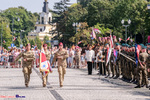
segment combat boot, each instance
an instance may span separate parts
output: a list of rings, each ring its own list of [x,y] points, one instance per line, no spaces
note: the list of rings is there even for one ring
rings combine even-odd
[[[46,87],[46,84],[43,84],[43,87]]]
[[[141,88],[141,85],[138,85],[134,88]]]
[[[28,83],[26,83],[25,86],[28,87]]]

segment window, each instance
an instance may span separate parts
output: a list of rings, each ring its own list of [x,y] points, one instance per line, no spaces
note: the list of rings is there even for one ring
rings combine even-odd
[[[44,24],[44,17],[42,17],[42,24]]]
[[[51,20],[50,16],[49,19],[49,25],[51,21]]]
[[[37,26],[35,26],[35,31],[37,28]]]
[[[40,32],[42,32],[42,28],[41,27]]]

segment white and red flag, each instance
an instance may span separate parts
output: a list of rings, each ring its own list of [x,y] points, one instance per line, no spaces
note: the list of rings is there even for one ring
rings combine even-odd
[[[96,28],[95,28],[94,29],[95,33],[98,34],[102,32],[98,29]]]
[[[130,37],[128,37],[126,41],[130,40]]]
[[[106,66],[107,66],[110,60],[110,59],[114,45],[112,35],[110,33],[110,46],[111,47],[107,48],[107,53],[106,62]]]
[[[82,42],[83,41],[79,41],[78,44],[81,44]]]
[[[51,68],[50,63],[46,58],[46,56],[44,51],[42,47],[42,49],[40,55],[40,71],[42,71],[45,76],[46,77],[50,71],[51,73],[52,71],[52,66]]]
[[[119,38],[119,42],[123,41],[121,40],[123,39]]]
[[[91,34],[93,39],[96,39],[96,35],[94,29],[93,29]]]
[[[113,48],[114,46],[112,35],[110,33],[110,47]]]

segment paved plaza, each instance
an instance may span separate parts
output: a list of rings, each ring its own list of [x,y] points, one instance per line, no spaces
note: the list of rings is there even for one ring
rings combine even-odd
[[[41,76],[38,69],[33,68],[31,76],[31,80],[29,84],[29,87],[27,89],[24,85],[24,79],[23,75],[22,70],[21,68],[13,68],[15,69],[10,68],[6,69],[2,68],[0,70],[0,100],[150,100],[150,90],[149,90],[145,88],[138,89],[134,89],[135,84],[128,83],[118,79],[117,80],[109,78],[107,79],[102,76],[101,75],[99,79],[99,76],[95,74],[97,74],[97,71],[93,71],[94,74],[90,76],[86,74],[88,73],[86,69],[67,69],[67,73],[65,77],[64,86],[63,88],[60,88],[59,85],[58,73],[56,68],[53,69],[53,73],[49,75],[48,80],[47,87],[42,87],[42,83]],[[3,98],[1,97],[8,96],[17,96],[15,95],[19,95],[20,98]]]

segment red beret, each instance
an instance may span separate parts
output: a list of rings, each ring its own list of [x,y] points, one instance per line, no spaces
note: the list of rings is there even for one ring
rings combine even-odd
[[[30,44],[29,42],[27,45],[26,43],[26,47],[31,45]]]
[[[47,45],[48,44],[43,44],[43,47],[46,47]]]
[[[61,42],[60,41],[59,46],[63,46],[63,43]]]

